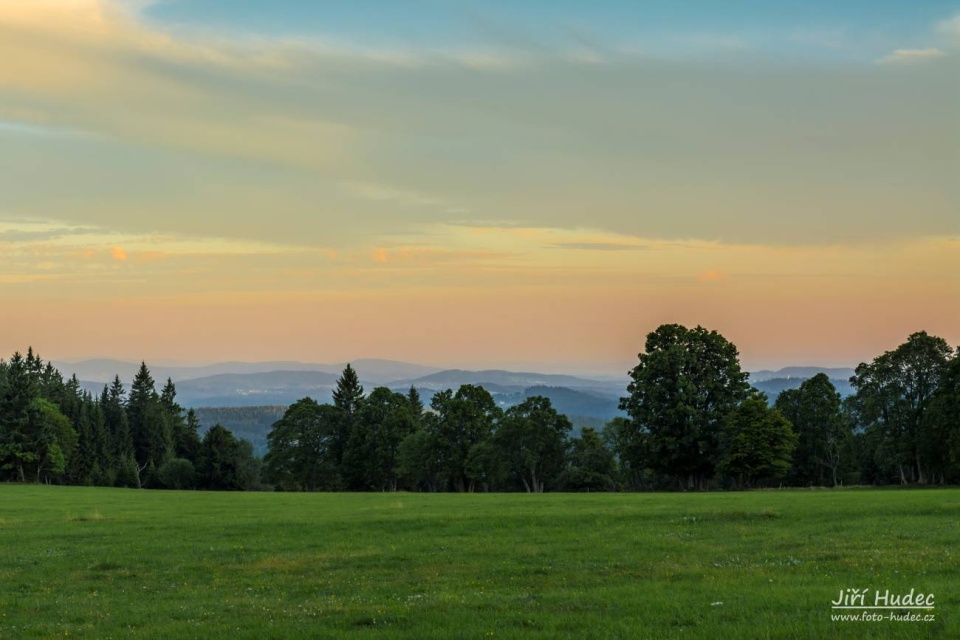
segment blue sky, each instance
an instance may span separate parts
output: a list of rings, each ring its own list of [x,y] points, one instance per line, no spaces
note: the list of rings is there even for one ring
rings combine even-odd
[[[649,47],[651,53],[676,54],[709,50],[711,45],[797,55],[829,55],[842,58],[874,58],[890,47],[920,47],[929,41],[930,25],[956,12],[960,5],[954,0],[906,1],[900,0],[789,1],[751,0],[666,0],[522,1],[492,0],[484,3],[452,0],[367,1],[239,0],[162,0],[147,9],[146,16],[160,23],[273,36],[325,37],[370,46],[470,47],[485,46],[539,50],[577,45],[588,47]]]

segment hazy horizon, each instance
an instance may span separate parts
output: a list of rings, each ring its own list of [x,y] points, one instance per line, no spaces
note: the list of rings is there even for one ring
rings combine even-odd
[[[113,361],[135,364],[144,362],[150,367],[183,368],[198,368],[231,363],[252,365],[270,363],[288,363],[302,365],[336,366],[373,360],[379,360],[442,370],[460,370],[477,371],[488,370],[525,371],[549,374],[613,377],[626,377],[629,370],[636,365],[636,361],[617,363],[537,362],[525,361],[461,362],[454,361],[424,362],[413,360],[399,360],[373,357],[353,358],[341,360],[309,360],[284,358],[263,360],[222,359],[218,360],[178,360],[143,357],[111,357],[99,356],[76,358],[49,357],[37,348],[37,353],[46,361],[69,364],[76,364],[98,360]],[[784,364],[756,365],[741,361],[743,371],[779,370],[792,367],[837,368],[855,368],[858,363],[793,362]],[[9,354],[2,358],[9,359]]]

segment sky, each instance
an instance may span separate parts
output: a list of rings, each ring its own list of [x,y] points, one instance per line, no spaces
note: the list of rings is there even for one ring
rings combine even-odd
[[[799,365],[848,366],[871,359],[922,329],[960,345],[960,1],[564,0],[543,1],[389,0],[0,0],[0,354],[33,347],[46,359],[105,357],[152,361],[289,360],[332,362],[377,357],[464,368],[505,367],[588,373],[622,373],[635,363],[646,334],[668,321],[715,329],[737,345],[746,369]]]

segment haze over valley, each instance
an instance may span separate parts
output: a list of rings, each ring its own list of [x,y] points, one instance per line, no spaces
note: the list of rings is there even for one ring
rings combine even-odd
[[[266,452],[266,436],[271,426],[282,414],[284,408],[305,397],[330,403],[338,379],[346,363],[311,363],[291,361],[267,361],[263,362],[225,362],[188,366],[150,366],[151,373],[157,381],[173,380],[176,385],[178,402],[186,408],[195,408],[204,430],[218,423],[252,442],[258,454]],[[620,399],[626,394],[628,375],[593,377],[582,375],[494,370],[443,369],[427,365],[380,359],[359,359],[350,363],[357,371],[361,382],[368,391],[379,385],[404,394],[412,387],[417,388],[428,404],[434,393],[469,384],[483,386],[503,409],[513,406],[532,396],[548,397],[556,409],[570,418],[577,432],[584,426],[599,428],[613,418],[627,415],[619,408]],[[821,372],[827,374],[844,398],[850,393],[849,377],[853,375],[853,368],[825,368],[808,366],[751,372],[750,382],[773,402],[782,390],[798,388],[802,382]],[[66,376],[77,375],[84,389],[98,395],[117,375],[128,386],[141,363],[111,359],[92,359],[80,361],[52,363]]]

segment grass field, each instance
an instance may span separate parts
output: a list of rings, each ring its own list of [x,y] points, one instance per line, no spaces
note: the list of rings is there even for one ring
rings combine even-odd
[[[317,638],[353,635],[388,638],[519,638],[523,637],[660,638],[954,638],[960,636],[960,490],[865,490],[682,494],[590,494],[500,495],[207,493],[0,485],[0,638]],[[935,600],[934,621],[832,622],[830,604],[847,587],[884,591],[935,593]]]

